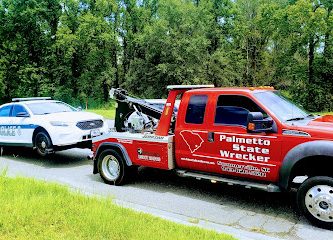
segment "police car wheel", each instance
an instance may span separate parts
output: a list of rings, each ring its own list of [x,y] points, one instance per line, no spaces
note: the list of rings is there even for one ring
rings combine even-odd
[[[50,138],[48,134],[44,132],[38,132],[35,138],[35,146],[38,154],[43,157],[47,155],[49,152],[50,148],[52,148],[52,143]]]
[[[303,183],[302,183],[297,192],[297,204],[301,212],[310,222],[319,227],[327,229],[333,229],[333,178],[324,176],[320,176],[316,177],[312,177],[308,179]]]
[[[110,149],[106,149],[108,150],[105,150],[99,155],[98,160],[98,167],[100,175],[104,182],[108,184],[115,185],[121,185],[126,181],[128,170],[128,168],[122,156],[118,154],[115,150]]]

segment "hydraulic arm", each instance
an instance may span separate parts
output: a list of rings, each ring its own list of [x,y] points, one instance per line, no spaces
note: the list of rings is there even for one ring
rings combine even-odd
[[[160,119],[163,109],[157,107],[145,101],[145,100],[132,97],[128,96],[128,92],[124,90],[119,88],[115,89],[116,88],[112,88],[110,91],[110,97],[115,100],[116,100],[118,105],[116,109],[115,124],[116,130],[119,132],[124,131],[124,122],[129,115],[137,109],[140,112],[146,115],[156,119]]]

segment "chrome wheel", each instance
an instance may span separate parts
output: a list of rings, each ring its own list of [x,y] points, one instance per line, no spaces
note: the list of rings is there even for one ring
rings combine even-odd
[[[321,221],[332,223],[333,221],[333,188],[332,186],[324,185],[317,185],[315,186],[314,186],[308,190],[305,196],[305,205],[308,211],[316,218]]]
[[[115,156],[111,155],[108,155],[104,157],[102,161],[102,166],[101,164],[103,175],[110,181],[114,181],[119,178],[120,174],[120,165],[118,160]]]
[[[105,183],[118,186],[123,184],[125,181],[126,183],[128,168],[122,156],[116,151],[112,149],[105,149],[104,151],[99,154],[98,159],[97,166],[101,177]]]

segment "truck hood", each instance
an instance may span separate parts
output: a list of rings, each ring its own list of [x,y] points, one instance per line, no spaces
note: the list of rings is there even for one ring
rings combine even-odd
[[[326,115],[317,118],[309,122],[307,126],[308,127],[315,130],[315,129],[320,130],[327,131],[333,133],[333,115]]]
[[[333,134],[333,115],[326,115],[324,116],[323,116],[316,118],[309,122],[307,126],[311,128],[321,129],[327,131],[331,131]]]
[[[59,113],[53,113],[45,115],[41,115],[43,119],[43,120],[52,121],[56,121],[65,122],[74,123],[82,121],[94,120],[99,119],[103,119],[103,117],[97,114],[88,112],[61,112]]]
[[[317,126],[315,125],[321,126],[325,125],[329,127],[333,127],[333,115],[325,115],[315,119],[308,124],[310,125],[312,125]]]
[[[317,136],[322,138],[324,136],[333,139],[333,115],[324,115],[326,116],[321,116],[311,120],[297,121],[296,121],[292,123],[293,128],[295,128],[299,130],[307,132],[313,136]]]

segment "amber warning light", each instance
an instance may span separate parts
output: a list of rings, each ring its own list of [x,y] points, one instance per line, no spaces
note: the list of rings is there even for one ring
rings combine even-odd
[[[252,131],[256,130],[256,126],[255,123],[249,123],[248,126],[248,130]]]

